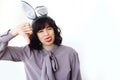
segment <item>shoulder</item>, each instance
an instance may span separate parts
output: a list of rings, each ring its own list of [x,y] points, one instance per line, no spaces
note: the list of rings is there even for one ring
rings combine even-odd
[[[73,48],[69,46],[64,45],[60,45],[62,46],[59,46],[59,51],[70,56],[74,56],[78,55],[78,52]]]
[[[25,52],[31,51],[30,50],[30,49],[29,45],[25,45],[23,48]]]
[[[73,48],[69,46],[63,45],[61,45],[60,48],[61,49],[65,51],[72,52],[73,52],[73,53],[77,51]]]
[[[24,55],[28,58],[33,54],[33,50],[30,49],[29,45],[27,45],[23,47],[23,50],[25,54]]]
[[[77,51],[73,48],[69,46],[63,45],[62,45],[58,48],[60,48],[60,53],[65,56],[62,57],[65,57],[67,60],[67,58],[72,62],[78,61],[79,63],[79,56]]]

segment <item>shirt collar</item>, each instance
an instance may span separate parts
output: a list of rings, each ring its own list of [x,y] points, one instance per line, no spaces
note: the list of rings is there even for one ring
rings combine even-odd
[[[58,45],[54,45],[52,49],[50,50],[52,51],[48,51],[45,49],[41,50],[44,52],[42,53],[49,54],[50,55],[55,53],[55,52],[58,47]]]

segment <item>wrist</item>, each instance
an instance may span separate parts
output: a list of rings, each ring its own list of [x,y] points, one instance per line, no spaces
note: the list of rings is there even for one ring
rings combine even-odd
[[[17,36],[18,34],[18,32],[13,30],[11,30],[8,32],[14,36]]]

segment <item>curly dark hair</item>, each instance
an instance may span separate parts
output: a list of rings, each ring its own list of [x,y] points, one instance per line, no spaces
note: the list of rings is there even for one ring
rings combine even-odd
[[[61,32],[60,28],[56,25],[55,21],[50,17],[46,16],[42,16],[44,17],[39,17],[38,19],[34,20],[32,24],[33,32],[30,36],[30,42],[29,47],[32,49],[40,50],[43,49],[41,41],[38,39],[37,32],[40,30],[45,28],[45,25],[46,23],[53,28],[55,36],[54,44],[58,45],[59,46],[60,46],[62,42],[62,38],[60,34]]]

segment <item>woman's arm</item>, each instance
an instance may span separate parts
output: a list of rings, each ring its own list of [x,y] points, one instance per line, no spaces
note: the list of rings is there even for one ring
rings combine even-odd
[[[8,42],[13,38],[18,35],[22,35],[25,39],[29,41],[29,37],[28,33],[29,35],[31,31],[28,27],[28,25],[26,28],[26,23],[23,24],[15,28],[8,31],[7,33],[0,36],[0,59],[3,60],[8,60],[19,61],[24,59],[24,56],[27,54],[24,54],[25,52],[26,47],[14,47],[8,46]]]
[[[16,27],[11,30],[10,29],[10,34],[14,35],[12,36],[22,35],[28,43],[29,45],[30,41],[29,37],[32,33],[32,28],[29,23],[26,23],[22,24]]]
[[[82,80],[80,70],[80,64],[78,54],[76,51],[74,51],[72,56],[71,67],[72,71],[71,72],[71,80]]]

